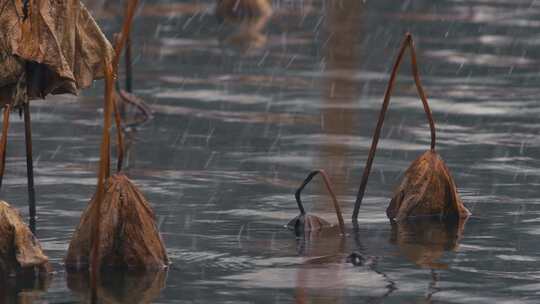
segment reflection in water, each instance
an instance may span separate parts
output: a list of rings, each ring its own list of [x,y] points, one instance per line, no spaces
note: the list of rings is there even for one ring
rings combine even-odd
[[[261,48],[267,43],[267,35],[263,32],[272,15],[272,9],[266,0],[220,0],[216,8],[216,16],[220,21],[225,23],[226,27],[223,36],[219,38],[221,43],[235,47],[244,52]]]
[[[438,269],[448,269],[447,264],[437,262],[444,254],[447,251],[454,251],[458,249],[459,243],[463,235],[466,220],[453,221],[447,220],[443,221],[439,219],[430,218],[422,219],[407,220],[396,223],[392,223],[392,233],[390,242],[397,245],[404,256],[419,266],[427,268]]]
[[[322,128],[324,133],[332,135],[351,135],[353,123],[356,119],[356,113],[342,107],[343,104],[353,104],[360,95],[360,86],[354,79],[354,75],[360,68],[359,35],[363,2],[357,0],[329,1],[326,7],[327,20],[325,24],[325,30],[328,36],[324,52],[327,70],[333,75],[325,78],[322,95],[326,104],[321,113]],[[324,280],[345,283],[342,278],[346,276],[344,268],[346,264],[345,245],[345,238],[336,236],[335,242],[340,242],[329,247],[328,241],[318,240],[311,235],[311,241],[307,243],[301,242],[304,246],[311,246],[307,248],[300,247],[302,254],[318,257],[309,260],[298,269],[297,276],[296,303],[309,303],[320,300],[322,291],[312,290],[308,291],[305,287],[313,284],[310,280]],[[334,184],[336,196],[342,194],[346,191],[346,183],[347,171],[350,164],[346,163],[348,146],[340,145],[324,145],[317,166],[326,170]],[[334,286],[340,289],[335,296],[326,296],[324,302],[333,303],[343,303],[343,286]],[[319,274],[321,269],[313,265],[323,265],[333,271],[326,271],[323,279]],[[329,233],[323,231],[319,233]]]
[[[136,273],[117,271],[111,271],[102,274],[97,289],[97,297],[99,303],[128,303],[132,304],[139,303],[150,303],[159,297],[161,290],[165,287],[167,275],[167,270],[143,273]],[[68,273],[67,278],[67,282],[69,289],[80,295],[84,302],[90,302],[91,298],[90,278],[88,273],[79,272],[77,273]]]
[[[35,277],[32,273],[31,275],[14,278],[0,278],[0,303],[37,303],[41,296],[45,294],[49,288],[50,278],[48,275],[39,277]]]
[[[327,19],[325,26],[325,30],[328,36],[324,52],[328,76],[322,86],[322,95],[325,103],[321,114],[322,127],[323,133],[332,136],[356,134],[352,124],[359,119],[357,113],[347,108],[357,103],[361,93],[361,86],[356,79],[361,65],[361,53],[360,48],[362,15],[364,3],[357,0],[329,1],[326,7]],[[337,195],[343,194],[346,189],[346,179],[351,168],[351,164],[347,162],[347,151],[349,147],[342,145],[329,144],[323,145],[319,167],[323,168],[327,171],[335,185]]]
[[[326,229],[313,232],[308,241],[306,238],[298,240],[298,251],[300,255],[311,257],[303,262],[299,267],[297,271],[295,298],[295,303],[311,303],[311,300],[317,298],[326,293],[324,290],[310,290],[308,293],[308,286],[316,285],[321,280],[328,280],[332,282],[343,282],[341,268],[344,268],[345,254],[344,256],[346,242],[345,237],[340,234],[340,230],[336,229]],[[330,297],[329,303],[338,303],[342,302],[338,298]],[[336,286],[340,289],[345,286]]]

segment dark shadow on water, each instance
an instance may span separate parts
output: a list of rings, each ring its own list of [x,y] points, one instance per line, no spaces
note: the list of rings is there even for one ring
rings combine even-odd
[[[38,301],[48,290],[50,282],[50,276],[47,275],[39,276],[32,275],[26,275],[9,278],[0,278],[0,303],[33,303]]]
[[[116,271],[111,271],[103,272],[97,288],[97,297],[99,303],[150,303],[154,301],[159,297],[162,290],[166,285],[167,276],[168,270],[161,270],[163,271],[140,273],[136,272]],[[91,302],[91,296],[90,277],[88,272],[81,272],[79,273],[67,273],[67,284],[69,289],[81,297],[82,301],[87,302]]]

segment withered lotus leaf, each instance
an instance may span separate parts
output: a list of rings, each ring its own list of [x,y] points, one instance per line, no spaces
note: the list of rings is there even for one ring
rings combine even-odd
[[[22,0],[3,0],[0,12],[0,28],[7,29],[0,32],[0,65],[2,69],[0,73],[0,96],[11,101],[15,106],[29,99],[43,98],[48,94],[76,93],[81,89],[90,86],[93,80],[103,77],[103,58],[111,58],[114,52],[110,44],[84,5],[78,0],[52,1],[29,0],[26,8]]]
[[[96,200],[96,195],[83,213],[80,223],[74,234],[70,244],[65,262],[67,267],[74,270],[89,269],[92,246],[92,229],[95,225],[99,225],[100,236],[99,241],[99,263],[102,267],[145,270],[162,269],[168,265],[168,259],[166,251],[155,221],[155,216],[148,202],[143,195],[129,179],[124,174],[115,174],[108,179],[105,186],[105,193],[100,205]],[[97,210],[98,206],[102,206],[98,216]]]
[[[307,232],[319,230],[325,228],[331,227],[331,224],[325,220],[319,217],[313,215],[305,214],[300,214],[289,222],[287,225],[288,228],[295,231],[298,234],[302,234]]]
[[[386,89],[382,106],[359,189],[353,213],[353,220],[357,220],[361,203],[364,196],[385,117],[387,111],[399,68],[406,50],[410,48],[411,62],[411,69],[418,95],[421,99],[424,111],[429,124],[431,137],[430,149],[415,160],[405,173],[405,177],[395,193],[393,198],[387,210],[387,215],[391,220],[400,221],[408,217],[435,216],[443,218],[466,218],[471,214],[465,207],[459,196],[453,179],[448,168],[435,150],[436,144],[436,133],[435,122],[424,90],[421,83],[414,43],[411,34],[407,33],[401,45],[391,73],[390,79]]]
[[[44,273],[49,271],[48,257],[44,255],[39,242],[22,219],[18,211],[7,203],[0,200],[0,275],[13,275],[22,272],[33,271],[37,273]]]
[[[331,181],[324,170],[316,170],[309,173],[309,174],[295,193],[295,198],[300,212],[301,213],[287,224],[288,229],[294,230],[297,235],[302,235],[308,232],[320,230],[332,226],[330,223],[316,216],[307,214],[301,200],[301,192],[311,181],[319,173],[323,178],[326,187],[332,199],[333,204],[338,220],[341,233],[345,233],[344,223],[340,207],[332,187]]]
[[[464,218],[469,217],[470,213],[463,204],[457,191],[456,186],[449,170],[439,155],[434,150],[428,150],[415,160],[407,170],[401,183],[395,192],[394,196],[386,212],[389,218],[396,221],[400,221],[409,217],[436,216],[443,218]]]

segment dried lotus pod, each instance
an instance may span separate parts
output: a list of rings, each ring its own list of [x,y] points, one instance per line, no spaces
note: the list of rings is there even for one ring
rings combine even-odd
[[[93,242],[93,227],[99,226],[99,264],[103,267],[128,269],[155,270],[167,267],[168,263],[167,254],[156,224],[154,214],[148,202],[134,184],[124,174],[115,174],[108,179],[105,186],[105,193],[101,202],[96,201],[99,195],[95,195],[87,208],[83,213],[80,223],[71,241],[65,261],[67,269],[78,270],[88,270],[91,261]]]
[[[5,276],[10,276],[22,273],[46,273],[50,270],[47,256],[43,252],[39,242],[24,222],[17,210],[4,201],[0,201],[0,275]]]
[[[366,189],[369,176],[375,155],[382,128],[399,67],[403,59],[406,49],[410,48],[412,72],[416,87],[429,123],[431,138],[431,144],[430,149],[417,159],[413,163],[405,173],[405,178],[396,192],[387,210],[388,217],[392,220],[401,220],[413,216],[437,216],[445,218],[462,218],[467,217],[471,214],[464,206],[460,198],[451,174],[441,158],[435,151],[436,141],[436,134],[435,125],[426,95],[421,84],[418,68],[414,44],[411,34],[407,33],[398,53],[385,94],[382,107],[374,134],[372,143],[358,192],[353,215],[353,221],[357,220],[361,203]]]
[[[397,189],[386,211],[388,218],[397,221],[401,221],[409,217],[434,216],[438,216],[442,218],[467,218],[470,214],[463,204],[458,193],[453,179],[443,160],[440,158],[439,154],[432,150],[428,150],[413,162],[409,168],[405,172],[404,177],[400,185]]]
[[[117,141],[118,159],[117,174],[110,176],[110,140],[111,116],[115,103],[113,87],[114,83],[114,74],[118,67],[119,56],[128,39],[138,0],[130,0],[127,4],[124,22],[121,33],[115,44],[115,56],[111,62],[106,61],[104,74],[106,79],[105,85],[104,125],[100,154],[100,163],[97,190],[89,205],[82,215],[80,223],[71,241],[65,262],[68,269],[79,270],[90,270],[93,296],[96,296],[98,282],[100,270],[104,268],[118,268],[144,270],[158,270],[167,267],[168,263],[167,254],[156,224],[154,214],[148,202],[134,184],[121,172],[124,150],[119,113],[115,110],[115,117],[117,132]]]
[[[338,220],[341,233],[345,233],[344,223],[340,207],[334,192],[332,188],[330,180],[324,170],[317,170],[309,173],[307,177],[295,193],[296,202],[301,213],[287,224],[288,229],[294,230],[297,235],[302,235],[308,232],[315,231],[333,226],[330,223],[323,219],[316,216],[307,214],[301,200],[301,192],[310,181],[318,174],[322,176],[328,191],[332,199]]]

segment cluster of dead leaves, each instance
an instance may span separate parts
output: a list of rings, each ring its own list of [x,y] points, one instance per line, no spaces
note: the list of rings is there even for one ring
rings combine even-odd
[[[28,0],[28,10],[24,10],[24,4],[22,0],[5,0],[1,2],[0,17],[0,28],[5,29],[0,32],[0,65],[3,69],[0,73],[0,98],[2,104],[10,103],[16,106],[30,99],[44,98],[47,94],[61,94],[66,93],[77,94],[79,90],[90,86],[94,79],[103,78],[103,58],[111,58],[114,53],[110,44],[88,11],[79,0],[53,1]]]

